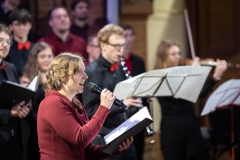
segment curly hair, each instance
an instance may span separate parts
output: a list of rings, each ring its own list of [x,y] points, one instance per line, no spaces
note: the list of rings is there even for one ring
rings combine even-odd
[[[49,71],[48,69],[46,77],[47,79],[47,84],[46,89],[49,90],[55,90],[60,91],[58,90],[62,89],[63,83],[67,81],[69,77],[72,78],[78,72],[82,70],[82,68],[79,68],[79,63],[81,60],[83,64],[83,59],[81,56],[71,53],[65,52],[60,54],[56,57],[55,57],[51,65]]]
[[[31,80],[34,78],[35,74],[39,71],[39,67],[37,61],[38,54],[47,48],[50,48],[52,50],[51,46],[48,44],[44,42],[38,42],[40,43],[36,43],[31,50],[31,52],[28,57],[28,60],[25,66],[23,76],[25,76]],[[41,83],[41,78],[39,81],[40,85]]]
[[[114,24],[110,24],[106,25],[99,31],[97,35],[99,46],[101,46],[100,44],[101,42],[105,43],[108,42],[109,39],[111,35],[115,34],[121,36],[125,38],[125,33],[123,29],[123,28],[118,25]]]
[[[176,46],[180,48],[180,45],[176,42],[175,42],[172,40],[162,40],[159,45],[157,49],[157,54],[155,66],[155,69],[159,69],[166,68],[170,67],[170,63],[169,65],[167,61],[169,49],[173,46]]]

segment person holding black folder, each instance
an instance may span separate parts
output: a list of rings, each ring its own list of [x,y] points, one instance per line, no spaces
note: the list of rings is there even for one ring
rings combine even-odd
[[[27,146],[28,137],[29,133],[29,126],[26,121],[26,118],[29,114],[30,110],[27,106],[24,101],[23,101],[13,106],[8,106],[0,104],[0,160],[21,160],[26,159],[24,155],[26,151],[25,150]],[[11,32],[8,27],[3,24],[0,24],[0,83],[7,81],[18,82],[18,77],[17,72],[15,66],[11,63],[7,62],[3,59],[8,55],[10,47],[12,43]]]
[[[178,99],[171,97],[157,97],[160,104],[162,113],[162,118],[160,126],[160,137],[162,153],[165,160],[205,160],[204,153],[203,142],[200,131],[200,124],[198,119],[195,115],[194,110],[194,103],[182,99]],[[157,49],[157,53],[156,60],[155,69],[160,69],[172,67],[180,65],[180,60],[181,54],[180,45],[176,42],[172,40],[162,40],[159,45]],[[227,64],[225,60],[217,60],[217,65],[214,70],[212,77],[207,80],[200,94],[201,97],[205,97],[212,90],[214,86],[221,77],[227,68]],[[200,59],[196,58],[191,65],[196,66],[200,65]],[[194,93],[194,87],[193,90]]]
[[[104,122],[116,97],[112,92],[107,89],[103,89],[100,96],[101,97],[101,101],[96,112],[90,121],[88,118],[86,112],[81,102],[76,97],[76,95],[83,92],[83,87],[85,82],[88,77],[85,71],[85,66],[83,60],[83,58],[78,55],[74,55],[73,53],[62,53],[55,58],[52,63],[50,68],[47,73],[47,83],[45,97],[40,104],[37,117],[37,125],[38,139],[40,150],[41,160],[74,160],[97,159],[102,159],[116,155],[121,153],[128,148],[133,141],[132,137],[128,138],[120,144],[118,150],[111,155],[101,152],[102,145],[95,145],[91,142],[98,133]]]

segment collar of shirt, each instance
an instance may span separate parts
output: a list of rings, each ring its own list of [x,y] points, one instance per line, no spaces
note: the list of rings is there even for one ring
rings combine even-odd
[[[71,40],[72,38],[72,36],[70,32],[66,40],[67,41],[62,41],[62,39],[57,36],[53,31],[52,33],[52,38],[57,41],[61,41],[61,42],[65,43]]]
[[[100,54],[98,59],[97,60],[99,64],[106,68],[110,71],[110,68],[112,64],[103,57],[102,54]]]
[[[6,71],[8,67],[8,65],[6,64],[2,65],[0,65],[0,70],[5,70]]]

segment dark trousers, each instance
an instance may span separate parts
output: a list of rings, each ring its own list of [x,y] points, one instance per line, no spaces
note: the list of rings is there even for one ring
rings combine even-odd
[[[137,160],[142,160],[143,158],[144,149],[145,143],[145,130],[144,130],[140,132],[135,136],[134,135],[134,139],[133,143],[136,151],[137,156]]]
[[[0,146],[0,159],[3,160],[26,160],[26,151],[23,150],[21,142],[20,137],[19,135],[13,135],[15,136],[10,135],[8,142],[3,146]]]
[[[185,115],[163,115],[161,123],[161,129],[160,133],[161,147],[164,159],[165,160],[204,160],[204,150],[202,137],[200,131],[198,118],[191,114],[187,114]]]

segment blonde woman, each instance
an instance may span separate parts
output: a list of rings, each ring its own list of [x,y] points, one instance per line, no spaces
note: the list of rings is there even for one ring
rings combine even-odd
[[[83,87],[85,82],[88,77],[85,71],[85,66],[83,60],[80,56],[69,53],[62,53],[55,58],[52,63],[50,68],[47,73],[47,86],[45,96],[40,105],[37,117],[37,124],[38,138],[40,150],[41,160],[81,160],[102,159],[112,156],[100,151],[103,146],[99,145],[95,145],[91,142],[97,135],[101,128],[107,116],[110,112],[110,109],[116,97],[113,93],[106,89],[103,90],[100,96],[100,104],[96,112],[89,121],[85,110],[82,104],[75,96],[76,95],[83,92]],[[127,149],[133,141],[133,137],[129,137],[126,141],[119,145],[119,149],[112,155],[118,154]]]
[[[199,121],[194,112],[194,103],[182,99],[178,99],[168,96],[170,97],[158,97],[158,100],[161,106],[162,117],[160,129],[161,149],[165,160],[203,160],[204,158],[204,153],[201,134],[200,129]],[[172,40],[162,40],[159,45],[157,49],[156,63],[155,68],[160,69],[172,67],[180,65],[181,49],[179,44]],[[227,68],[227,64],[225,60],[218,60],[217,65],[214,71],[212,78],[208,80],[205,84],[201,93],[201,96],[205,96],[213,89],[214,85],[221,77]],[[199,58],[197,58],[193,61],[194,65],[199,65]]]

